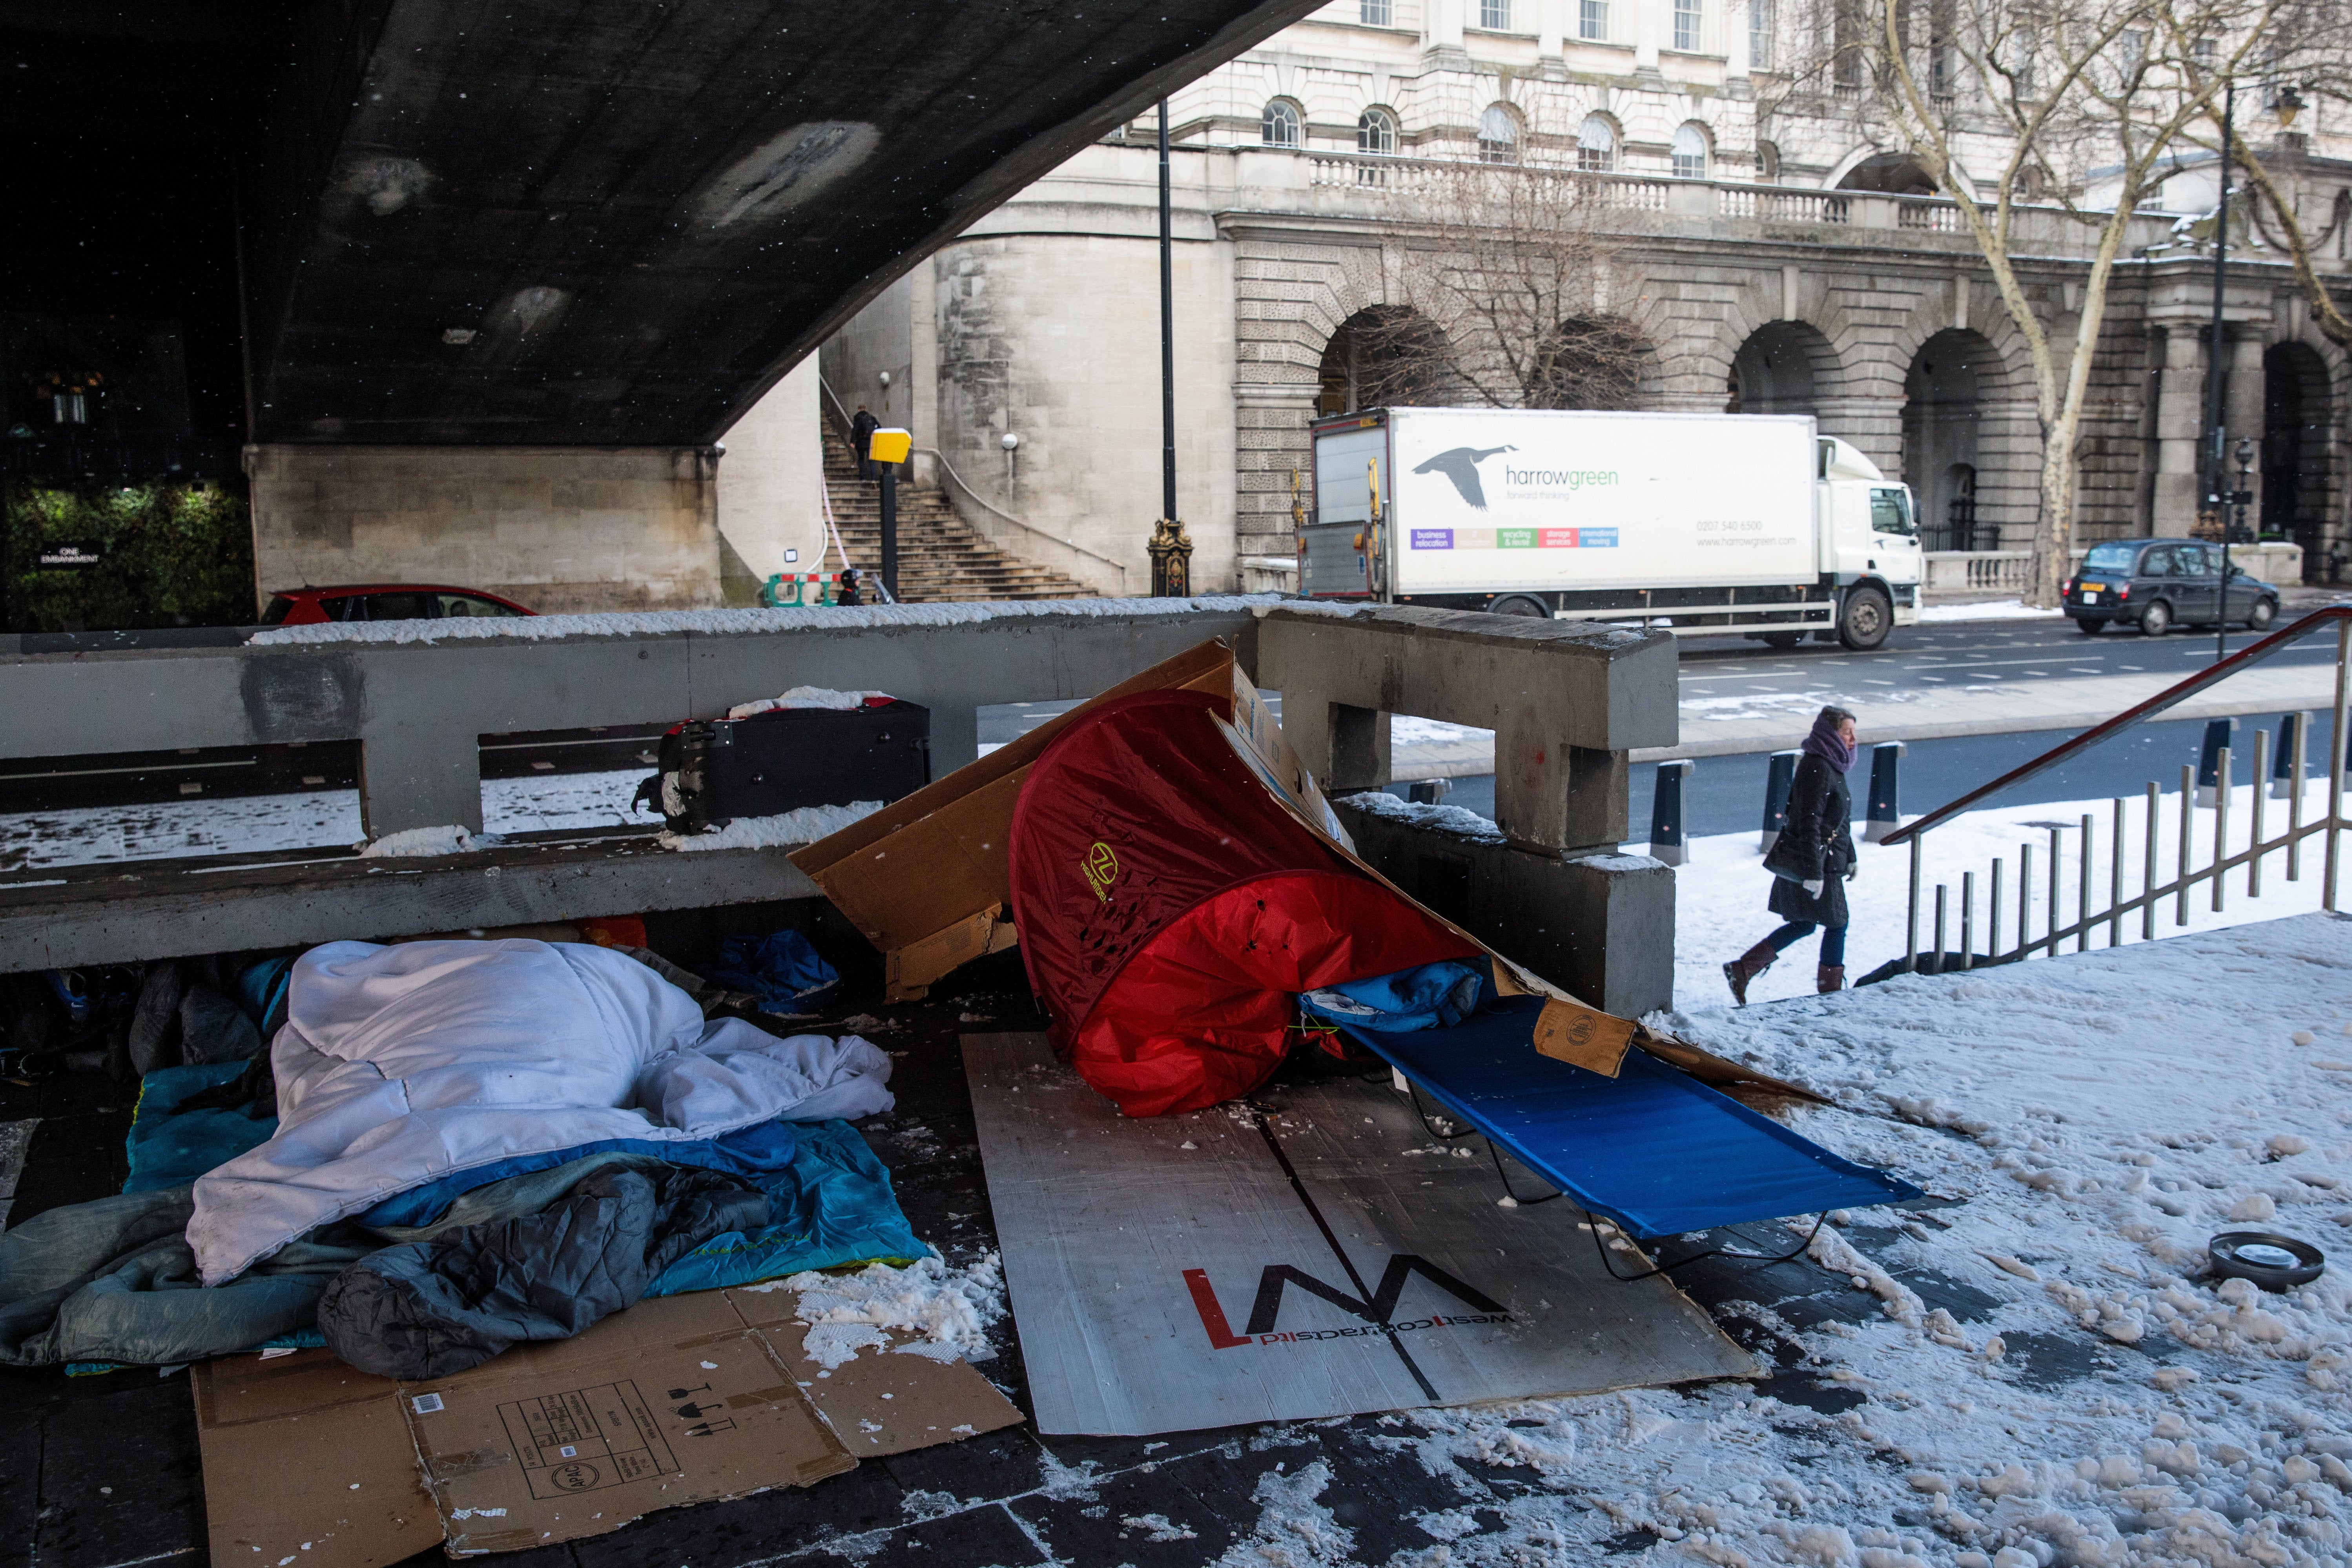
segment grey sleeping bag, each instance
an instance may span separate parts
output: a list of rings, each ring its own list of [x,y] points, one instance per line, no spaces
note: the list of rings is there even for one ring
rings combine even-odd
[[[677,1257],[718,1235],[755,1230],[768,1223],[768,1198],[730,1175],[698,1168],[600,1169],[541,1212],[468,1226],[372,1253],[337,1275],[318,1302],[318,1326],[331,1349],[358,1369],[394,1379],[425,1379],[452,1374],[485,1362],[518,1342],[567,1339],[638,1300],[654,1279]]]
[[[191,1187],[122,1194],[44,1211],[0,1234],[0,1364],[29,1366],[71,1362],[172,1364],[229,1353],[310,1326],[315,1301],[331,1279],[378,1244],[352,1226],[299,1239],[226,1286],[205,1288],[184,1232],[194,1211]]]

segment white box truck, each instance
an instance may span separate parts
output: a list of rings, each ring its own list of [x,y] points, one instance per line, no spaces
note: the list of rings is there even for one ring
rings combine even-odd
[[[1818,436],[1812,416],[1393,407],[1314,421],[1312,509],[1301,520],[1297,547],[1299,592],[1309,597],[1366,599],[1579,620],[1659,625],[1679,635],[1738,635],[1791,647],[1808,632],[1859,650],[1880,647],[1893,626],[1916,621],[1923,565],[1912,495],[1845,442]]]

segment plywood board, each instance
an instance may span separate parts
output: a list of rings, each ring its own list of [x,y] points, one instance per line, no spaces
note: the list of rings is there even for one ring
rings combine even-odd
[[[1570,1202],[1508,1208],[1479,1139],[1435,1152],[1407,1100],[1386,1086],[1349,1080],[1274,1092],[1277,1114],[1265,1119],[1233,1106],[1189,1116],[1130,1120],[1058,1063],[1042,1034],[964,1036],[963,1047],[992,1204],[1039,1431],[1135,1435],[1759,1374],[1762,1370],[1664,1278],[1625,1284],[1608,1276]]]

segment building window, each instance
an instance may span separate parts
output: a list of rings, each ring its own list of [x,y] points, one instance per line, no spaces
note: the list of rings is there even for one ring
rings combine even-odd
[[[1579,132],[1578,168],[1590,172],[1608,172],[1614,169],[1616,162],[1616,140],[1613,129],[1602,116],[1589,116],[1583,122]]]
[[[1696,53],[1702,49],[1702,0],[1673,0],[1673,47],[1678,52]]]
[[[1764,184],[1777,184],[1780,172],[1780,154],[1776,143],[1763,140],[1757,144],[1757,170],[1759,182]]]
[[[1480,0],[1479,6],[1480,27],[1493,31],[1509,31],[1511,25],[1511,0]]]
[[[1772,40],[1772,15],[1770,0],[1748,0],[1748,31],[1749,64],[1751,70],[1770,69],[1773,61]]]
[[[1709,177],[1709,142],[1705,132],[1695,123],[1685,123],[1675,132],[1671,147],[1671,170],[1674,177],[1684,179],[1705,179]]]
[[[1360,21],[1366,26],[1386,27],[1393,25],[1393,10],[1392,0],[1360,0]]]
[[[1519,130],[1517,120],[1509,107],[1498,104],[1489,108],[1483,115],[1479,124],[1477,141],[1479,160],[1483,163],[1499,164],[1516,164],[1518,161]]]
[[[1303,146],[1303,121],[1298,106],[1286,100],[1274,100],[1265,105],[1262,117],[1262,142],[1265,146],[1295,149]]]
[[[1388,110],[1370,107],[1360,117],[1357,132],[1359,153],[1380,155],[1395,154],[1399,145],[1399,131],[1396,119]]]
[[[1605,42],[1609,40],[1609,0],[1579,0],[1579,37],[1584,41]]]

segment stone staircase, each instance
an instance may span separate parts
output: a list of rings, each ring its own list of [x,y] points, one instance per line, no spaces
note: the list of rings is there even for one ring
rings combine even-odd
[[[937,487],[916,486],[902,479],[897,493],[900,601],[925,603],[1091,597],[1095,591],[1059,573],[1030,563],[1000,550],[958,515],[945,492]],[[881,560],[878,484],[857,479],[855,459],[847,441],[827,421],[824,428],[825,483],[844,547],[868,584],[879,584]],[[880,602],[869,587],[866,602]]]

